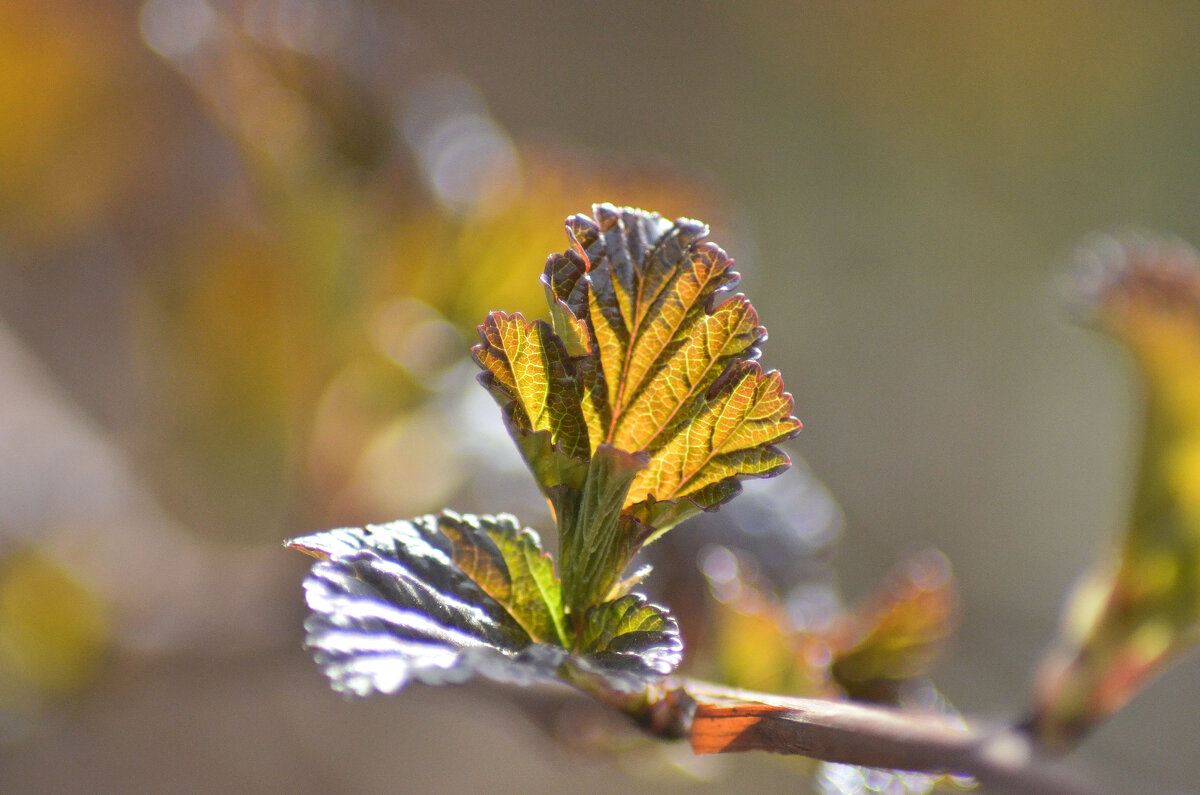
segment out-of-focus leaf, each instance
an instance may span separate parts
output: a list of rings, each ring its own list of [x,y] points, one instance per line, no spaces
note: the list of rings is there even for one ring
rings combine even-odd
[[[716,652],[723,680],[738,687],[797,695],[829,697],[840,695],[859,700],[896,703],[901,685],[925,674],[953,627],[958,602],[949,563],[941,553],[930,550],[902,563],[876,592],[856,609],[844,611],[812,626],[797,626],[775,594],[756,575],[752,562],[723,548],[710,551],[704,566],[722,609],[718,612]]]
[[[786,609],[773,590],[758,574],[752,557],[720,546],[709,549],[704,559],[704,569],[715,599],[713,654],[718,666],[718,679],[734,687],[808,697],[835,697],[839,694],[829,670],[834,650],[827,623],[813,627],[798,627],[790,620]]]
[[[572,248],[549,258],[541,279],[550,308],[551,325],[493,311],[480,328],[481,343],[472,349],[485,385],[501,407],[514,438],[555,510],[563,556],[562,574],[567,611],[576,624],[588,606],[621,593],[611,591],[638,548],[692,514],[716,507],[740,492],[739,477],[776,475],[789,465],[788,457],[773,445],[799,432],[800,422],[791,416],[792,402],[777,372],[764,373],[754,360],[766,333],[745,296],[729,294],[739,278],[726,254],[715,244],[702,242],[707,226],[684,218],[672,223],[653,213],[603,204],[594,206],[596,220],[577,214],[566,221]],[[591,459],[582,482],[576,461]]]
[[[35,2],[6,2],[0,9],[0,117],[21,122],[6,124],[0,132],[0,226],[7,246],[59,246],[112,210],[120,200],[120,190],[128,186],[156,133],[162,135],[160,115],[172,106],[159,104],[157,113],[148,112],[144,62],[135,39],[127,35],[125,17],[97,5],[70,8]]]
[[[48,558],[32,550],[20,550],[7,555],[0,563],[0,713],[18,710],[47,696],[65,695],[85,683],[95,672],[111,639],[110,621],[101,597]]]
[[[669,533],[643,550],[646,561],[654,566],[655,576],[648,586],[650,596],[673,607],[690,653],[686,663],[702,663],[724,653],[724,643],[715,643],[717,637],[728,637],[720,626],[728,610],[712,593],[711,579],[728,577],[736,561],[752,561],[761,590],[778,594],[793,626],[823,626],[841,608],[831,564],[843,521],[841,510],[827,490],[800,464],[771,479],[757,479],[744,482],[745,495],[714,512],[703,513],[689,520],[685,532]],[[716,676],[716,671],[699,668],[689,671],[707,679]],[[808,692],[803,687],[789,692]]]
[[[599,679],[605,688],[634,692],[667,673],[678,661],[681,644],[675,624],[664,612],[640,599],[600,606],[584,622],[597,630],[567,647],[558,642],[563,624],[557,582],[532,530],[520,530],[515,518],[446,514],[359,528],[333,530],[293,539],[287,545],[318,558],[304,584],[311,614],[306,622],[307,644],[336,689],[352,694],[395,693],[412,680],[432,684],[459,683],[475,675],[517,684],[553,679],[577,680],[580,674]],[[539,643],[528,628],[552,641]]]
[[[957,613],[957,591],[948,561],[940,552],[929,550],[902,563],[872,597],[845,622],[830,671],[838,685],[852,698],[876,701],[894,701],[898,684],[926,673],[953,628]]]
[[[1093,323],[1125,346],[1134,358],[1144,382],[1145,420],[1140,466],[1128,523],[1119,545],[1096,564],[1070,597],[1057,647],[1046,657],[1038,680],[1033,731],[1047,747],[1062,748],[1073,744],[1083,733],[1121,707],[1154,674],[1200,639],[1200,255],[1181,242],[1133,234],[1122,238],[1101,237],[1081,247],[1081,291]]]

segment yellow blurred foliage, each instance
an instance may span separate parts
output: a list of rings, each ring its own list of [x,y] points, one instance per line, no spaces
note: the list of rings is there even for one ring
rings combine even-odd
[[[130,112],[120,85],[129,68],[128,47],[120,39],[120,29],[98,4],[71,4],[69,9],[51,4],[8,2],[0,4],[0,117],[6,121],[0,127],[0,213],[4,232],[13,242],[43,244],[76,230],[95,216],[129,178],[138,149],[138,115]]]
[[[48,558],[34,551],[22,550],[10,554],[0,561],[0,711],[24,711],[36,706],[40,699],[68,694],[87,682],[92,677],[110,642],[110,623],[102,598]]]

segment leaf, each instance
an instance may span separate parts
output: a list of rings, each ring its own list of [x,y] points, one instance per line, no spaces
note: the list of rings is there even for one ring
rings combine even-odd
[[[583,489],[564,489],[552,497],[558,517],[561,555],[563,563],[563,583],[566,606],[571,615],[580,617],[587,608],[604,600],[640,545],[651,531],[633,518],[621,514],[629,487],[646,463],[646,455],[629,453],[603,444],[592,457]]]
[[[304,582],[306,599],[312,613],[305,623],[308,647],[337,690],[358,695],[396,692],[413,679],[430,684],[462,681],[477,672],[502,680],[524,681],[537,673],[517,658],[533,641],[518,622],[453,564],[450,541],[437,530],[437,517],[427,516],[415,520],[334,530],[294,539],[287,545],[321,558]]]
[[[782,601],[751,556],[716,546],[705,555],[704,568],[717,603],[715,655],[724,681],[738,687],[814,697],[834,697],[841,695],[857,700],[897,704],[901,685],[925,674],[955,624],[957,599],[955,583],[947,559],[939,552],[930,549],[902,563],[870,598],[853,610],[840,610],[823,617],[808,615],[806,624],[794,620],[798,600]]]
[[[709,231],[703,223],[683,218],[671,224],[655,213],[603,204],[594,206],[596,221],[579,214],[566,220],[571,249],[549,257],[541,279],[550,309],[551,324],[496,312],[481,327],[474,358],[485,371],[480,378],[502,408],[506,422],[542,490],[554,506],[563,556],[562,572],[568,614],[575,616],[608,594],[639,547],[694,513],[715,508],[740,492],[739,478],[773,476],[789,466],[789,457],[773,446],[801,430],[778,372],[765,373],[754,361],[767,334],[746,297],[731,292],[739,279],[731,260],[717,245],[702,241]]]
[[[447,511],[438,518],[438,527],[451,541],[453,562],[490,596],[502,605],[535,642],[553,642],[566,647],[568,640],[563,619],[562,589],[549,556],[542,552],[539,539],[533,531],[521,528],[512,515],[492,517],[459,516]]]
[[[895,700],[900,683],[925,674],[955,626],[958,602],[956,585],[949,563],[943,554],[935,550],[926,550],[899,565],[870,599],[851,614],[834,633],[836,640],[831,672],[840,688],[853,699],[890,702]]]
[[[1145,386],[1145,422],[1140,466],[1129,518],[1121,541],[1095,564],[1070,597],[1056,648],[1045,658],[1038,679],[1033,730],[1041,742],[1052,748],[1065,748],[1121,706],[1156,673],[1200,640],[1200,269],[1200,255],[1183,243],[1140,234],[1097,238],[1081,248],[1080,293],[1092,323],[1112,336],[1132,354]]]
[[[471,350],[475,359],[483,370],[479,379],[502,407],[505,421],[544,493],[557,485],[577,479],[569,473],[582,471],[573,462],[586,462],[590,453],[588,433],[580,407],[579,385],[572,365],[561,341],[545,321],[528,321],[520,314],[508,315],[502,312],[492,312],[479,329],[481,343]]]
[[[674,622],[659,609],[650,607],[618,625],[605,641],[575,652],[559,643],[563,632],[557,582],[532,530],[521,530],[513,516],[461,516],[448,512],[406,521],[333,530],[293,539],[287,545],[318,558],[304,585],[311,614],[306,621],[307,645],[336,690],[352,694],[395,693],[412,680],[432,684],[459,683],[475,675],[516,684],[555,679],[575,680],[582,675],[598,679],[607,688],[635,691],[663,675],[678,661],[679,641]],[[537,642],[534,635],[545,637],[552,642]]]
[[[752,361],[766,335],[752,306],[743,295],[729,295],[739,278],[725,252],[713,243],[700,242],[709,230],[699,222],[683,219],[671,224],[652,213],[597,204],[595,221],[579,215],[569,219],[568,229],[575,247],[586,255],[588,296],[586,310],[570,278],[557,277],[562,285],[572,284],[564,305],[589,324],[593,340],[589,356],[598,382],[585,389],[583,408],[593,449],[604,442],[629,451],[648,451],[650,461],[626,497],[626,509],[661,533],[699,509],[712,509],[736,494],[738,476],[770,476],[787,467],[788,457],[771,446],[798,433],[801,424],[791,415],[792,402],[776,372],[764,374]],[[667,507],[658,503],[678,503],[687,497],[692,505]],[[551,259],[552,266],[565,270],[560,260]]]
[[[646,679],[670,674],[681,662],[683,645],[676,622],[662,607],[648,603],[641,594],[628,594],[617,599],[593,606],[587,612],[581,626],[577,646],[580,653],[570,664],[575,670],[585,673],[601,673],[608,683],[629,690],[644,685]]]
[[[736,478],[747,475],[768,477],[783,471],[791,464],[787,455],[771,445],[798,432],[799,424],[791,415],[793,400],[783,389],[782,379],[777,372],[763,374],[757,363],[747,362],[739,365],[703,409],[655,454],[633,484],[627,499],[632,513],[662,532],[698,510],[715,508],[741,491]],[[690,498],[690,504],[681,502],[684,497]]]

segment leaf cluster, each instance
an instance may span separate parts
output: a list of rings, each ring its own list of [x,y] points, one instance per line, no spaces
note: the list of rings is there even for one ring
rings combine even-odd
[[[631,590],[645,573],[621,579],[639,548],[699,511],[714,510],[740,492],[739,478],[772,476],[786,469],[790,459],[775,446],[801,429],[778,372],[764,372],[756,360],[766,333],[748,299],[732,292],[739,278],[724,250],[704,240],[708,227],[691,220],[666,221],[656,214],[604,204],[566,221],[570,248],[548,258],[542,277],[550,321],[493,311],[479,328],[480,342],[472,351],[484,386],[500,406],[504,423],[555,516],[560,556],[557,569],[534,533],[511,516],[442,515],[307,535],[288,544],[319,559],[306,582],[308,644],[336,687],[350,693],[394,692],[409,681],[456,682],[475,674],[516,683],[552,677],[606,692],[635,692],[677,667],[683,649],[675,619]]]
[[[766,333],[746,296],[731,293],[739,280],[731,259],[714,243],[702,242],[708,227],[683,218],[671,224],[655,214],[597,204],[594,219],[577,214],[566,221],[571,248],[549,258],[542,276],[551,322],[493,311],[480,329],[481,342],[472,351],[484,371],[480,380],[501,406],[505,423],[557,518],[567,611],[574,616],[620,587],[618,577],[641,546],[701,510],[714,509],[740,492],[739,477],[776,475],[789,465],[788,457],[774,445],[798,433],[801,424],[791,415],[793,404],[777,372],[764,372],[756,361]]]

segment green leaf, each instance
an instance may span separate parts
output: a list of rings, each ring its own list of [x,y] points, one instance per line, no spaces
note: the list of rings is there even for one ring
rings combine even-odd
[[[557,311],[568,309],[592,331],[591,351],[578,367],[584,387],[583,407],[593,451],[602,443],[649,454],[648,464],[631,487],[624,506],[631,514],[660,533],[701,509],[712,509],[738,493],[737,478],[777,474],[789,465],[787,456],[773,446],[801,429],[777,372],[765,373],[753,362],[766,335],[746,297],[729,293],[740,279],[726,253],[713,243],[702,242],[708,227],[685,218],[670,224],[655,214],[597,204],[596,221],[576,215],[567,224],[575,249],[584,253],[583,259],[571,251],[551,260],[543,279],[559,285]],[[589,268],[583,277],[577,273],[580,258]],[[579,283],[587,287],[586,306],[580,295]]]
[[[768,477],[780,473],[790,465],[789,457],[772,445],[793,435],[799,430],[799,423],[791,415],[794,401],[783,389],[782,379],[777,372],[763,373],[756,362],[744,362],[739,364],[688,424],[682,427],[657,451],[632,485],[627,501],[635,514],[642,510],[660,515],[649,522],[661,532],[699,509],[712,509],[739,493],[737,478],[748,476]],[[660,502],[677,504],[672,512],[665,513]],[[691,506],[680,501],[688,497]]]
[[[428,516],[413,520],[333,530],[293,539],[287,545],[319,558],[304,583],[306,600],[312,612],[305,624],[308,646],[336,690],[352,694],[395,693],[413,679],[429,684],[460,682],[477,672],[499,680],[526,681],[533,674],[519,657],[533,642],[518,621],[453,564],[450,541],[438,531],[436,517]]]
[[[901,563],[868,601],[842,620],[834,633],[835,641],[831,672],[838,685],[853,699],[871,701],[895,701],[902,682],[925,674],[954,628],[958,607],[957,588],[949,563],[943,554],[935,550],[927,550]]]
[[[660,609],[661,622],[655,625],[648,612],[641,621],[626,621],[602,644],[565,648],[557,581],[533,531],[521,530],[514,518],[445,514],[358,528],[343,528],[292,539],[287,545],[318,558],[305,582],[306,600],[312,612],[305,623],[307,645],[336,690],[352,694],[395,693],[411,681],[433,684],[459,683],[476,675],[517,685],[549,680],[577,682],[583,674],[609,690],[638,691],[667,673],[678,663],[681,644],[674,621]]]
[[[541,278],[550,310],[550,324],[494,312],[480,328],[481,343],[473,350],[484,384],[501,406],[509,429],[555,513],[563,557],[562,573],[566,610],[576,624],[588,606],[619,594],[619,576],[640,547],[692,514],[716,508],[740,492],[739,478],[775,476],[789,465],[789,458],[774,445],[798,433],[801,424],[791,415],[793,404],[777,372],[764,373],[755,361],[766,333],[747,298],[731,292],[739,280],[731,259],[715,244],[702,241],[709,231],[703,223],[683,218],[671,224],[655,213],[603,204],[594,206],[595,220],[579,214],[566,221],[571,248],[549,258]]]
[[[539,537],[531,530],[522,528],[511,514],[492,517],[460,516],[448,511],[438,517],[438,528],[451,541],[453,562],[486,593],[502,605],[535,642],[554,642],[565,647],[568,641],[563,619],[562,589],[549,556],[541,551]]]
[[[1158,672],[1200,641],[1200,255],[1181,242],[1137,235],[1098,238],[1081,249],[1081,291],[1092,322],[1118,341],[1131,353],[1144,382],[1145,418],[1140,467],[1127,526],[1119,543],[1092,567],[1070,598],[1057,646],[1044,662],[1038,679],[1034,732],[1046,746],[1062,748],[1072,744],[1097,723],[1118,709]]]
[[[528,321],[520,314],[508,315],[502,312],[492,312],[479,329],[481,343],[472,349],[475,360],[484,370],[479,379],[502,407],[505,422],[544,492],[562,483],[578,480],[569,473],[583,470],[572,462],[586,462],[590,453],[588,434],[580,406],[580,389],[574,368],[561,341],[545,321]]]
[[[629,453],[608,445],[601,445],[592,457],[582,490],[565,488],[554,497],[559,524],[560,547],[563,564],[564,596],[568,612],[578,617],[589,607],[604,599],[651,530],[630,517],[621,514],[630,485],[647,463],[645,454]]]
[[[630,674],[629,684],[636,685],[648,676],[668,674],[678,666],[682,657],[682,643],[676,622],[662,607],[648,603],[641,594],[629,594],[615,600],[592,606],[587,612],[581,625],[576,647],[580,655],[573,664],[577,670],[598,671],[597,665],[603,665],[603,671],[610,681],[619,677],[619,671]]]

